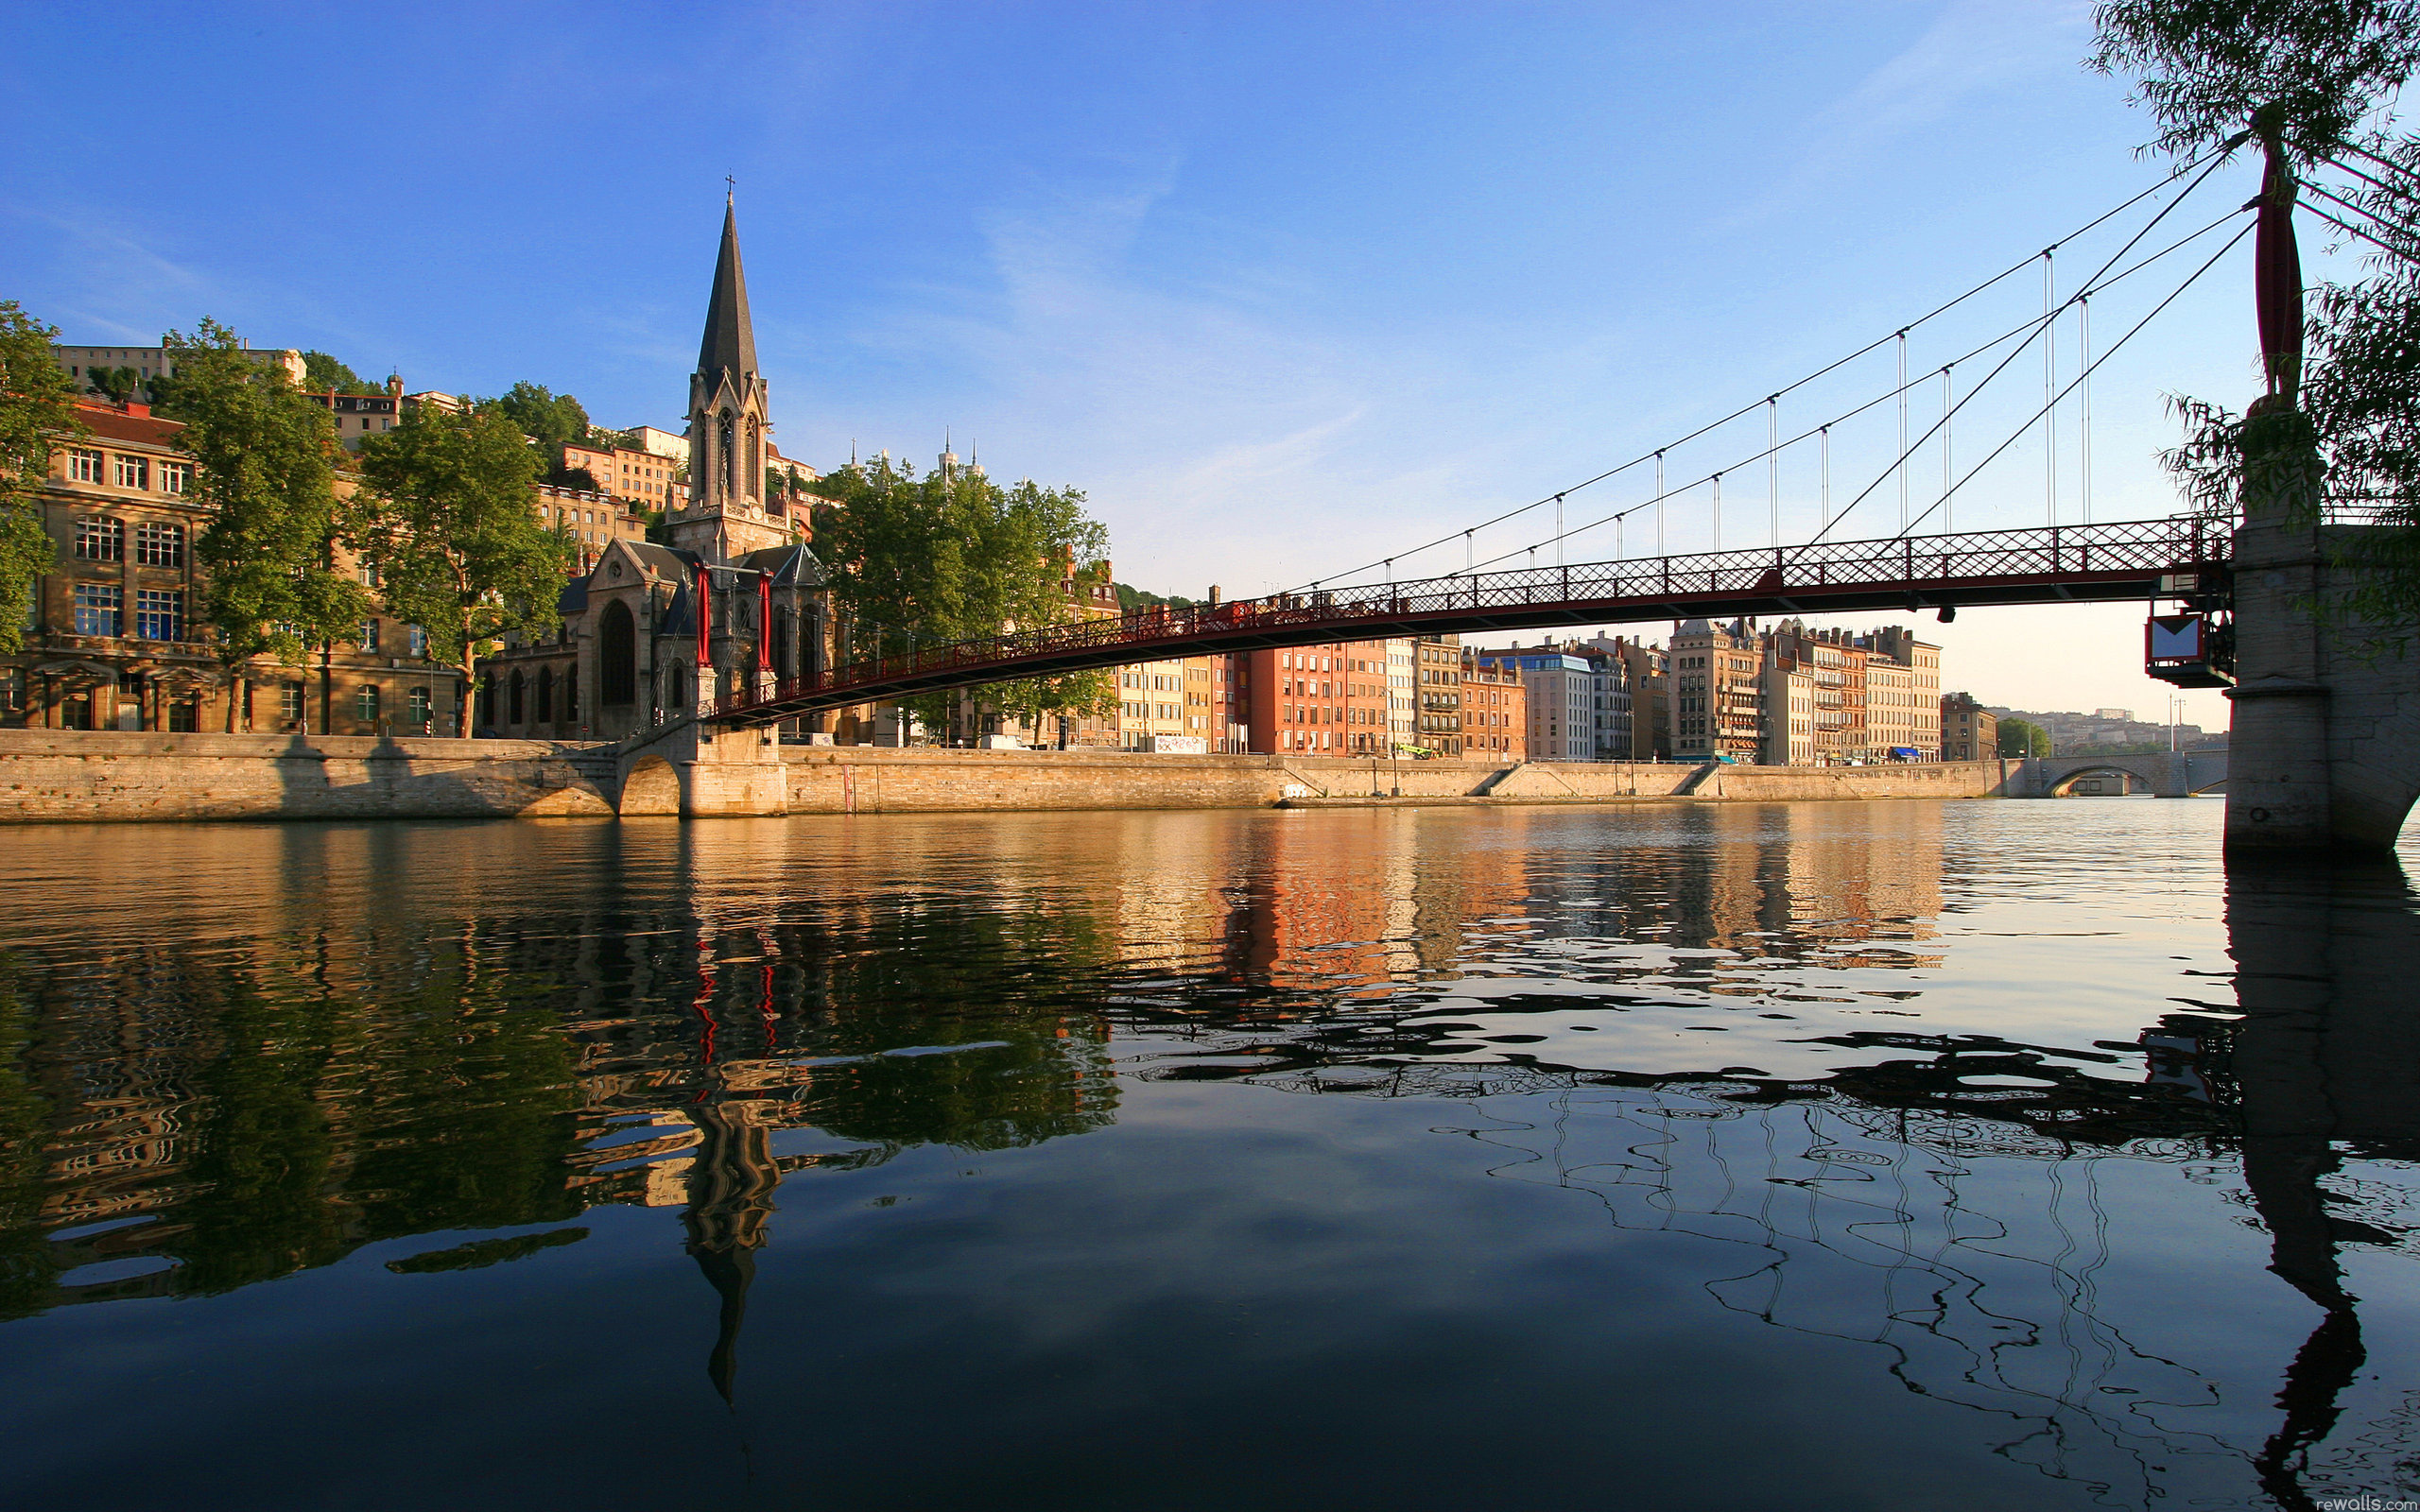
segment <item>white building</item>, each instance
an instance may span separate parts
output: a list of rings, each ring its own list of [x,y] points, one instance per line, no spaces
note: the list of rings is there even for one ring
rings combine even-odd
[[[1384,642],[1388,695],[1387,709],[1387,742],[1390,752],[1420,745],[1416,717],[1417,655],[1414,642],[1407,637]]]
[[[1561,761],[1586,762],[1598,760],[1599,673],[1590,659],[1548,648],[1526,650],[1517,648],[1478,651],[1479,662],[1517,667],[1523,684],[1527,709],[1527,759],[1535,762]]]

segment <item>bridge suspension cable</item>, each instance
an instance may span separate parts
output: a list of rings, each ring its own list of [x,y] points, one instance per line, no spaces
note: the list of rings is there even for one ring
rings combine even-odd
[[[1777,436],[1777,395],[1769,398],[1766,404],[1775,406],[1769,420],[1769,444],[1764,450],[1724,464],[1713,471],[1731,472],[1760,457],[1768,463],[1769,490],[1772,496],[1768,505],[1774,516],[1776,544],[1778,541],[1777,484],[1772,480],[1777,477],[1777,456],[1781,451],[1809,439],[1823,438],[1828,446],[1828,432],[1831,427],[1873,410],[1896,397],[1897,389],[1877,395],[1835,415],[1825,421],[1783,439]],[[1973,360],[1993,350],[2020,336],[2025,338],[2003,357],[1980,382],[1971,387],[1965,397],[1958,402],[1951,414],[1969,404],[2037,339],[2046,321],[2044,317],[2033,317],[1979,344],[1951,360],[1945,369]],[[2111,287],[2153,266],[2228,222],[2247,214],[2247,209],[2231,209],[2201,228],[2114,274],[2107,273],[2107,264],[2089,288],[2095,291]],[[1616,527],[1618,543],[1620,527],[1629,516],[1651,507],[1655,501],[1651,499],[1625,507],[1559,533],[1553,540],[1560,540],[1611,524]],[[1899,461],[1895,459],[1876,479],[1841,508],[1812,539],[1818,542],[1827,538],[1832,525],[1843,519],[1890,475]],[[1483,560],[1470,561],[1466,551],[1465,574],[1511,559],[1523,552],[1526,547],[1515,547]],[[1686,494],[1710,482],[1712,471],[1674,490],[1658,490],[1661,497],[1668,497],[1675,493]],[[1913,440],[1914,446],[1923,446],[1946,421],[1946,415],[1943,422],[1938,422]],[[2031,427],[2039,413],[2027,421],[2025,429]],[[1617,544],[1616,558],[1624,556]],[[1650,453],[1647,459],[1652,460],[1657,454]],[[1461,533],[1466,536],[1482,525]],[[2138,232],[2135,242],[2141,240]]]
[[[2095,362],[2094,367],[2113,356],[2153,319],[2254,231],[2254,224],[2246,224],[2215,253],[2155,306],[2133,325]],[[1945,496],[1945,500],[1987,467],[2019,438],[2031,423],[2030,419],[2026,425],[2011,436],[1965,474]],[[2067,388],[2053,395],[2035,418],[2048,413],[2057,401],[2082,384],[2091,369],[2087,368]],[[1913,524],[1902,529],[1894,539],[1906,536]],[[1932,512],[1928,508],[1925,513],[1927,517]]]
[[[2031,253],[1903,325],[1772,391],[1767,399],[1742,406],[1680,437],[1549,494],[1503,511],[1475,524],[1379,558],[1281,592],[1302,592],[1322,582],[1344,582],[1393,560],[1413,557],[1515,518],[1651,461],[1659,450],[1672,450],[1701,438],[1764,405],[1769,408],[1769,436],[1777,441],[1777,401],[1824,377],[1953,311],[2029,267],[2041,254]],[[2173,185],[2198,166],[2204,170],[2111,260],[2120,257],[2231,156],[2235,144],[2180,163],[2164,178],[2064,235],[2062,244],[2084,235]],[[1769,501],[1774,546],[1780,544],[1777,470],[1769,466]]]

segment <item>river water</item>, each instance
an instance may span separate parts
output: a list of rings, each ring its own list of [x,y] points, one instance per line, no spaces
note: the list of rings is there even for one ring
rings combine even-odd
[[[2420,907],[2396,868],[2224,872],[2216,801],[2110,800],[830,817],[760,821],[16,828],[0,853],[0,1503],[181,1507],[1418,1508],[1716,1505],[1823,1509],[2301,1506],[2331,1494],[2420,1495]]]

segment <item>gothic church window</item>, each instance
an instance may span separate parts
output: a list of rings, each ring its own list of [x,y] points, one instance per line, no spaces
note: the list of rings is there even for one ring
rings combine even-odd
[[[601,703],[610,708],[629,706],[635,701],[635,641],[632,617],[627,606],[617,600],[607,605],[600,618],[597,644]]]
[[[717,440],[722,495],[727,499],[735,492],[735,480],[734,457],[735,433],[734,417],[726,409],[720,416],[717,427]]]

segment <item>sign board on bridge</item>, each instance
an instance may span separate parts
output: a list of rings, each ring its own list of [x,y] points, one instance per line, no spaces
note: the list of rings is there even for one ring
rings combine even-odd
[[[1157,734],[1151,737],[1150,748],[1153,753],[1166,754],[1207,755],[1207,737],[1193,735]]]

